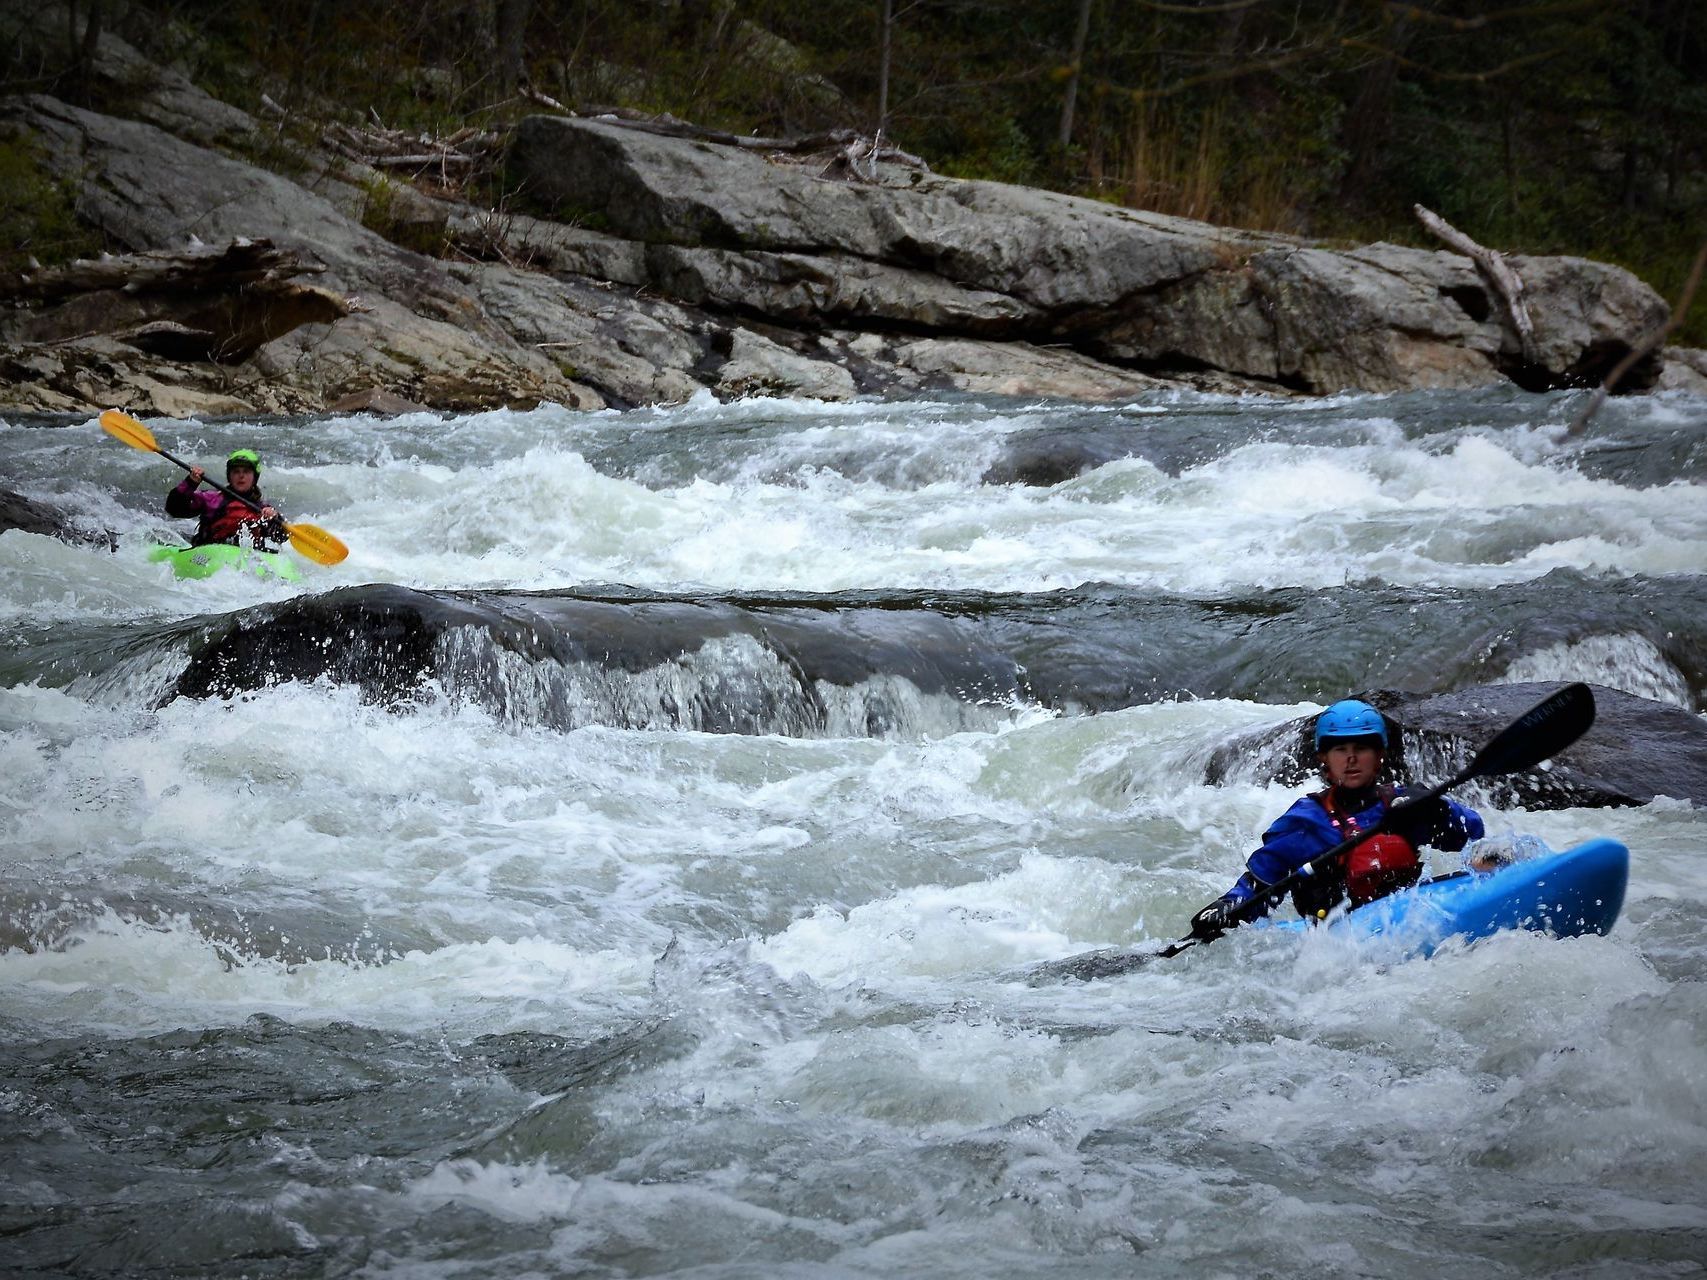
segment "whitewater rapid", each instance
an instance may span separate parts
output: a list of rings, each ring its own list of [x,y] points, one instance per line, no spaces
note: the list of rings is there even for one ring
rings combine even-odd
[[[145,550],[182,527],[159,511],[174,470],[84,424],[0,424],[0,464],[12,487],[118,536],[116,552],[12,531],[0,540],[0,1271],[10,1275],[523,1276],[1651,1276],[1690,1274],[1707,1254],[1707,820],[1679,798],[1617,810],[1501,810],[1472,784],[1495,838],[1613,836],[1633,850],[1626,911],[1610,936],[1560,940],[1513,933],[1416,961],[1248,930],[1113,981],[1027,986],[1026,966],[1088,949],[1176,939],[1298,790],[1260,781],[1204,781],[1217,742],[1302,715],[1375,674],[1442,669],[1453,610],[1509,644],[1475,669],[1493,680],[1587,679],[1701,714],[1707,400],[1672,395],[1612,402],[1582,438],[1565,431],[1576,397],[1483,392],[1310,401],[1170,395],[1107,408],[1024,402],[710,403],[631,413],[513,412],[148,425],[174,455],[211,462],[241,444],[263,453],[265,492],[350,544],[349,560],[289,585],[234,576],[179,583]],[[509,701],[481,701],[431,675],[399,696],[331,674],[201,698],[176,692],[200,627],[264,628],[284,610],[382,586],[515,613],[589,600],[639,630],[655,602],[827,629],[875,667],[852,681],[805,680],[823,715],[730,733],[667,725],[658,707],[772,697],[764,627],[650,666],[629,655],[575,669],[574,717],[516,712],[540,663],[492,667]],[[1101,708],[915,687],[906,646],[853,607],[903,620],[1006,618],[990,645],[1050,623],[1064,634],[1024,658],[1062,687],[1129,642],[1263,696],[1102,695]],[[1048,448],[1085,461],[1053,484],[1000,480],[1015,456]],[[1281,651],[1262,623],[1277,591],[1302,615]]]

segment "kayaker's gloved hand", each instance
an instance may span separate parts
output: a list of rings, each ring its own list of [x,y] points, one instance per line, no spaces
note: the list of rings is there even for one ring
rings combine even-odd
[[[1193,915],[1190,924],[1190,936],[1206,941],[1216,938],[1239,923],[1233,904],[1224,899],[1218,899]]]
[[[1404,836],[1414,845],[1429,843],[1429,836],[1445,827],[1451,821],[1451,812],[1445,799],[1441,797],[1433,797],[1417,803],[1400,801],[1393,804],[1389,810],[1388,830]]]

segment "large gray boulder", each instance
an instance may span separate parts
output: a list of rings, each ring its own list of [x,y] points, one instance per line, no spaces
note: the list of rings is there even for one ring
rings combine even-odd
[[[1526,357],[1468,257],[1383,244],[1342,251],[1283,236],[1233,230],[1000,183],[961,181],[904,169],[882,170],[876,184],[834,182],[797,163],[774,163],[746,149],[648,132],[609,121],[536,116],[520,122],[510,160],[528,195],[555,215],[647,247],[630,265],[645,272],[645,284],[680,300],[746,311],[789,323],[901,325],[945,335],[1070,343],[1095,356],[1146,371],[1205,369],[1309,392],[1477,385],[1511,378],[1533,388],[1595,378],[1665,315],[1664,302],[1621,268],[1571,258],[1517,258],[1537,330],[1532,359]],[[1650,384],[1660,365],[1654,360],[1636,376]]]

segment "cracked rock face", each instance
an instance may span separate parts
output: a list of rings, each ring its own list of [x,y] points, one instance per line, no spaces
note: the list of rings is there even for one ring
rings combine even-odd
[[[0,100],[0,129],[27,142],[111,245],[139,253],[265,237],[315,267],[315,285],[351,308],[297,309],[290,333],[255,330],[259,349],[191,339],[218,327],[161,310],[70,334],[15,314],[0,335],[7,407],[70,410],[123,403],[140,413],[310,411],[374,396],[450,409],[556,402],[586,408],[679,402],[697,393],[845,398],[857,394],[950,391],[1112,401],[1161,385],[1310,394],[1475,386],[1509,380],[1532,389],[1596,380],[1666,313],[1659,296],[1621,269],[1573,258],[1516,258],[1537,332],[1528,359],[1468,257],[1383,244],[1342,251],[1283,236],[1221,228],[1043,191],[884,166],[873,183],[830,179],[818,164],[596,120],[536,115],[517,126],[508,167],[542,218],[438,200],[449,258],[429,257],[394,244],[360,224],[360,166],[317,155],[306,186],[239,158],[255,122],[162,71],[163,92],[134,99],[135,120],[88,112],[43,95]],[[142,55],[107,35],[99,59],[111,76],[136,78]],[[1664,362],[1657,356],[1633,374],[1635,389],[1654,383]]]

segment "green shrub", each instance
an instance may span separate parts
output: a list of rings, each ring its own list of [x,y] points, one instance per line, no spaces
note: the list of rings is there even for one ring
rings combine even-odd
[[[0,135],[0,270],[14,271],[27,269],[32,259],[44,266],[60,264],[95,254],[103,247],[100,236],[77,219],[75,208],[76,195],[73,183],[55,177],[43,162],[36,147],[25,137]]]
[[[364,184],[365,199],[361,219],[362,225],[403,248],[430,256],[442,256],[447,244],[446,217],[425,198],[381,174]]]

